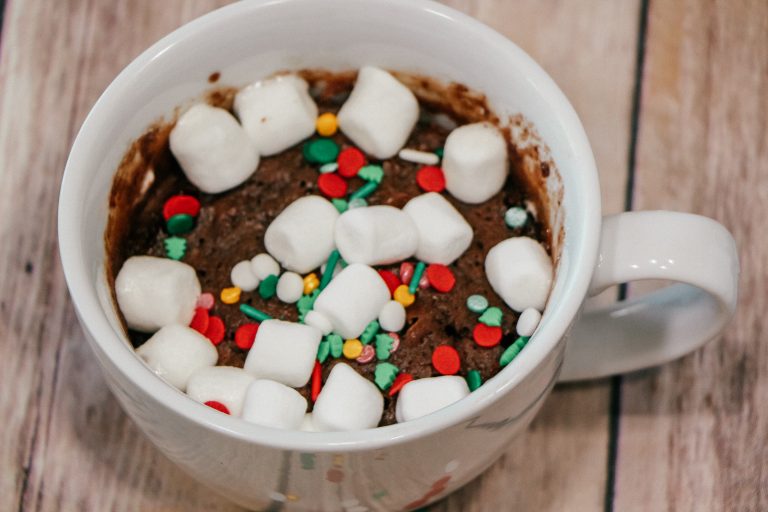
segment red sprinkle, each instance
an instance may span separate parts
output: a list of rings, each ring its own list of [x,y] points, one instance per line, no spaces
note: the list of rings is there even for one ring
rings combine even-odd
[[[338,173],[345,178],[351,178],[357,175],[359,171],[366,163],[366,159],[363,153],[358,148],[350,147],[341,151],[337,159],[338,169]]]
[[[409,284],[412,277],[415,269],[413,264],[409,262],[403,262],[400,266],[399,271],[400,279],[403,284]]]
[[[215,299],[212,293],[206,292],[201,294],[198,298],[196,306],[203,309],[207,310],[211,310],[215,304]]]
[[[225,414],[230,414],[230,412],[228,408],[223,404],[217,401],[210,400],[203,404]]]
[[[396,377],[391,386],[388,393],[390,397],[394,397],[402,388],[406,384],[415,379],[412,375],[408,373],[400,373]]]
[[[416,173],[416,181],[420,188],[426,192],[442,192],[445,188],[445,177],[441,168],[432,166],[424,166]]]
[[[473,337],[475,341],[479,346],[487,348],[493,347],[499,344],[502,338],[502,327],[488,326],[482,323],[477,323],[473,330]]]
[[[163,206],[163,216],[166,222],[175,215],[180,214],[186,214],[195,217],[199,214],[201,205],[198,199],[192,196],[186,195],[176,195],[168,199]]]
[[[456,281],[455,277],[451,270],[446,266],[441,264],[430,264],[426,270],[426,275],[431,286],[436,290],[440,292],[446,293],[451,291],[455,285]]]
[[[315,364],[312,372],[311,381],[311,398],[313,402],[315,402],[320,393],[322,386],[321,378],[322,376],[322,369],[319,361],[315,361]]]
[[[318,186],[321,192],[326,196],[332,198],[342,198],[347,194],[348,184],[342,177],[335,173],[329,173],[325,174],[321,174],[318,179]]]
[[[189,325],[189,327],[204,335],[208,329],[209,325],[209,315],[208,310],[200,307],[195,309],[194,315]]]
[[[392,297],[395,291],[400,284],[402,284],[400,280],[393,272],[387,270],[378,270],[379,274],[384,281],[388,288]]]
[[[247,350],[251,348],[254,342],[260,323],[247,323],[237,328],[235,335],[235,343],[237,347],[243,350]]]
[[[205,333],[205,336],[215,345],[220,344],[223,340],[225,335],[226,329],[223,321],[220,317],[216,316],[211,316],[209,319],[209,324],[208,328]]]
[[[453,375],[459,372],[460,366],[460,357],[456,349],[448,345],[443,345],[436,347],[432,355],[432,363],[435,369],[442,375]]]

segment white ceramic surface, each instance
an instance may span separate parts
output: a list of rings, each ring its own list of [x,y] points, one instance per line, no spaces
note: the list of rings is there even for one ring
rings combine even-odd
[[[735,307],[738,264],[733,241],[720,225],[700,217],[664,212],[621,215],[606,222],[601,246],[600,197],[594,161],[585,133],[572,107],[545,72],[514,44],[482,24],[447,7],[424,0],[277,0],[239,2],[207,15],[175,31],[142,54],[118,76],[95,105],[75,141],[62,184],[59,217],[60,246],[65,274],[84,331],[118,400],[143,431],[169,457],[192,476],[242,505],[260,509],[285,505],[285,510],[398,510],[418,507],[442,497],[475,477],[501,454],[507,441],[526,427],[555,383],[564,359],[567,335],[589,290],[628,279],[664,277],[703,287],[670,288],[644,300],[607,311],[588,313],[576,329],[563,374],[570,378],[586,378],[663,362],[697,346],[720,332]],[[199,404],[157,378],[132,350],[119,325],[105,285],[103,238],[111,178],[127,146],[152,122],[186,100],[192,101],[209,87],[206,78],[213,71],[221,71],[223,84],[241,86],[278,70],[303,67],[354,68],[367,64],[430,75],[438,79],[459,81],[486,93],[498,115],[522,113],[546,142],[563,183],[549,182],[553,194],[563,185],[562,209],[553,213],[556,229],[562,225],[565,233],[555,286],[538,330],[527,347],[507,368],[459,403],[414,421],[366,431],[318,433],[274,431],[227,416]]]

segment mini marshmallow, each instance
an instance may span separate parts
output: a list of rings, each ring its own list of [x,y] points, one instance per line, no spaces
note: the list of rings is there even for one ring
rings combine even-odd
[[[465,125],[453,130],[446,139],[442,164],[446,182],[446,189],[456,198],[466,203],[473,204],[481,203],[489,199],[501,190],[506,180],[508,171],[507,144],[498,129],[488,122]]]
[[[519,317],[516,326],[517,335],[528,337],[532,336],[538,326],[541,319],[541,313],[537,310],[533,308],[526,308]]]
[[[318,109],[308,92],[308,83],[297,75],[284,75],[257,82],[239,91],[234,99],[234,110],[251,140],[262,155],[267,156],[276,154],[300,142],[314,133]]]
[[[406,312],[403,305],[397,301],[391,300],[386,303],[379,313],[378,320],[380,326],[384,331],[397,332],[403,329],[406,319]]]
[[[311,374],[321,337],[321,331],[314,327],[297,323],[271,319],[261,322],[252,347],[245,360],[244,369],[255,377],[261,379],[270,379],[292,387],[300,387],[306,384]]]
[[[353,339],[358,337],[372,320],[376,319],[383,306],[390,298],[390,292],[380,275],[375,270],[368,266],[356,263],[349,265],[340,272],[317,297],[314,304],[314,310],[322,314],[330,320],[334,331],[346,339]]]
[[[160,329],[142,345],[136,349],[137,355],[142,358],[155,373],[180,390],[185,391],[191,375],[202,368],[214,366],[218,359],[218,352],[212,343],[204,336],[191,328],[176,324],[171,324]]]
[[[254,274],[250,260],[244,260],[236,264],[232,269],[230,275],[230,279],[233,285],[238,287],[242,290],[248,292],[255,290],[258,286],[261,280]]]
[[[262,253],[253,257],[250,262],[252,271],[259,280],[263,280],[271,275],[280,276],[280,267],[273,257],[266,253]]]
[[[193,106],[179,118],[170,135],[170,149],[189,181],[204,192],[215,194],[235,187],[246,181],[257,168],[259,161],[259,154],[244,130],[237,121],[228,111],[201,103]]]
[[[486,276],[493,289],[504,301],[511,308],[516,311],[522,311],[528,308],[543,310],[547,300],[553,276],[553,267],[549,256],[542,246],[535,240],[528,237],[515,237],[503,241],[494,246],[488,253],[485,260],[485,268]]]
[[[297,430],[302,425],[307,408],[307,400],[294,389],[275,381],[260,379],[252,382],[247,390],[242,409],[242,418],[253,423],[270,428]]]
[[[378,426],[383,413],[384,401],[381,393],[375,384],[359,374],[355,370],[345,363],[339,363],[333,367],[315,403],[313,411],[313,426],[320,431],[346,431],[366,429]]]
[[[279,300],[285,303],[291,304],[297,302],[301,297],[303,293],[303,280],[301,276],[293,272],[284,272],[280,277],[277,284],[276,293]]]
[[[441,194],[431,192],[414,197],[406,204],[403,211],[410,216],[416,226],[419,237],[419,241],[415,257],[428,263],[450,264],[464,253],[471,244],[473,236],[472,228],[457,210]]]
[[[302,274],[317,268],[325,261],[334,248],[334,227],[339,214],[331,202],[319,196],[306,196],[296,200],[286,207],[272,222],[266,230],[264,241],[267,251],[287,269]]]
[[[247,389],[254,380],[254,377],[240,368],[229,366],[214,366],[200,369],[193,373],[189,378],[186,389],[187,395],[196,401],[203,403],[210,401],[216,401],[226,406],[232,416],[240,416]]]
[[[306,413],[302,422],[299,428],[299,430],[307,432],[319,432],[314,425],[312,413]]]
[[[330,321],[326,316],[319,312],[315,310],[311,310],[306,313],[304,319],[304,323],[307,325],[312,326],[320,330],[324,336],[325,335],[330,334],[333,329],[333,327]]]
[[[468,395],[470,391],[464,378],[459,376],[442,376],[438,377],[416,379],[406,384],[399,392],[396,407],[396,418],[399,423],[412,420],[425,416],[452,404]]]
[[[418,242],[418,235],[416,227],[410,217],[401,210],[392,206],[381,205],[349,210],[343,213],[336,222],[334,240],[343,259],[349,263],[362,263],[368,265],[377,265],[397,262],[410,258],[415,253]]]
[[[201,288],[194,268],[187,264],[169,259],[149,256],[134,256],[127,259],[120,270],[115,281],[115,292],[118,304],[129,328],[144,332],[154,332],[164,326],[172,324],[188,325],[192,318]]]
[[[337,117],[341,131],[364,151],[377,159],[386,159],[396,155],[406,142],[418,119],[419,113],[418,101],[412,92],[389,73],[376,67],[367,66],[360,69],[353,91],[340,110]]]

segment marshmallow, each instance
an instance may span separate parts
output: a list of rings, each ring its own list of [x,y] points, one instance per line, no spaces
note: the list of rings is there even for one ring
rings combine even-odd
[[[315,403],[313,411],[313,426],[320,431],[345,431],[366,429],[378,426],[383,413],[384,401],[381,393],[375,384],[359,374],[355,370],[345,363],[339,363],[333,367]]]
[[[266,230],[264,241],[267,251],[287,269],[299,273],[305,273],[317,268],[325,261],[334,248],[334,227],[339,214],[331,202],[319,196],[306,196],[296,200],[286,207],[272,222]]]
[[[258,379],[270,379],[294,387],[300,387],[306,384],[311,374],[321,339],[321,332],[317,328],[297,323],[271,319],[261,322],[252,347],[245,360],[244,369]]]
[[[488,253],[485,260],[485,268],[486,276],[493,289],[504,301],[511,308],[516,311],[522,311],[528,308],[543,310],[547,300],[553,276],[552,262],[544,249],[537,241],[527,237],[515,237],[503,241],[494,246]]]
[[[201,288],[194,268],[184,263],[165,258],[146,256],[135,256],[127,259],[120,270],[115,281],[115,292],[118,304],[129,328],[144,332],[153,332],[166,325],[173,324],[188,325],[192,319]]]
[[[516,331],[519,336],[529,337],[533,335],[541,319],[541,313],[537,310],[533,308],[526,308],[519,317],[516,326]]]
[[[273,257],[266,253],[262,253],[253,257],[250,262],[252,271],[259,280],[263,280],[271,275],[280,276],[280,267]]]
[[[314,304],[314,310],[322,314],[330,320],[334,331],[346,339],[353,339],[358,337],[372,320],[376,319],[383,306],[390,298],[390,292],[380,275],[371,267],[361,264],[350,264],[339,273],[318,296]]]
[[[247,389],[254,380],[252,376],[240,368],[229,366],[216,366],[212,367],[206,367],[198,370],[190,376],[186,389],[187,395],[197,402],[204,403],[210,401],[216,401],[226,406],[232,416],[240,416]]]
[[[410,216],[416,226],[419,237],[419,241],[415,256],[419,259],[429,263],[450,264],[464,253],[471,244],[473,236],[472,228],[457,210],[441,194],[431,192],[414,197],[406,204],[403,211]]]
[[[247,390],[242,409],[242,419],[262,426],[280,429],[298,429],[302,425],[307,408],[307,400],[295,390],[278,382],[264,379],[252,381]]]
[[[362,263],[368,265],[377,265],[397,262],[410,258],[415,253],[418,242],[418,234],[411,218],[400,209],[390,206],[381,205],[349,210],[343,213],[336,221],[334,239],[337,247],[343,259],[349,263]]]
[[[464,378],[459,376],[442,376],[438,377],[416,379],[406,384],[399,392],[396,407],[396,418],[398,422],[410,421],[429,414],[452,404],[468,395],[470,391]]]
[[[260,153],[265,156],[274,155],[300,142],[314,133],[318,109],[308,92],[308,83],[296,75],[285,75],[257,82],[239,91],[234,99],[234,110],[241,122],[245,131]]]
[[[392,300],[386,303],[379,313],[378,320],[380,326],[384,331],[397,332],[403,329],[406,319],[406,312],[404,306],[399,302]]]
[[[395,155],[405,144],[418,119],[419,107],[417,99],[409,89],[386,71],[369,66],[360,69],[353,91],[340,110],[337,117],[341,131],[363,150],[377,159],[386,159]]]
[[[325,335],[330,334],[333,329],[333,327],[330,321],[326,316],[319,312],[315,310],[311,310],[306,313],[304,319],[304,323],[307,325],[312,326],[320,330],[324,336]]]
[[[232,269],[230,275],[230,279],[233,285],[238,287],[242,290],[248,292],[255,290],[258,286],[261,280],[254,274],[250,260],[244,260],[236,264]]]
[[[235,187],[246,181],[256,169],[259,163],[259,154],[243,129],[237,121],[228,111],[201,103],[193,106],[179,118],[170,135],[170,149],[190,182],[204,192],[215,194]]]
[[[204,336],[191,328],[176,324],[164,326],[136,350],[137,355],[142,358],[155,373],[180,390],[185,391],[191,375],[202,368],[214,366],[218,359],[218,352],[212,343]]]
[[[481,203],[489,199],[501,190],[505,182],[508,171],[507,144],[498,129],[489,123],[485,122],[461,126],[450,133],[445,142],[442,166],[445,175],[446,189],[456,198],[466,203],[473,204]]]
[[[319,432],[314,425],[312,413],[306,413],[302,422],[299,428],[299,430],[307,432]]]
[[[303,293],[303,280],[301,276],[293,272],[285,272],[280,277],[277,284],[276,291],[277,296],[280,301],[291,304],[297,302],[301,297]]]

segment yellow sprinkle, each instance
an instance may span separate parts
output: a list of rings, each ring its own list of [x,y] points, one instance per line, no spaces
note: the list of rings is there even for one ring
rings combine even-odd
[[[303,282],[303,292],[306,296],[311,293],[319,286],[320,282],[316,274],[315,273],[311,273],[304,277]]]
[[[300,499],[299,496],[291,494],[287,494],[286,497],[288,501],[293,502],[297,501]]]
[[[329,113],[324,113],[319,116],[316,121],[316,129],[319,135],[327,137],[331,136],[336,133],[338,125],[336,115],[332,113],[328,112]]]
[[[359,339],[349,339],[344,342],[343,348],[343,355],[348,359],[354,359],[358,358],[361,354],[363,350],[363,345]]]
[[[240,299],[241,293],[241,289],[235,285],[234,287],[226,288],[222,289],[220,296],[222,302],[226,304],[232,304],[237,303]]]
[[[415,295],[410,293],[408,285],[403,284],[397,287],[394,293],[394,300],[407,307],[414,303],[415,299]]]
[[[343,464],[344,460],[344,456],[340,454],[334,456],[333,461],[334,466],[340,466]]]

